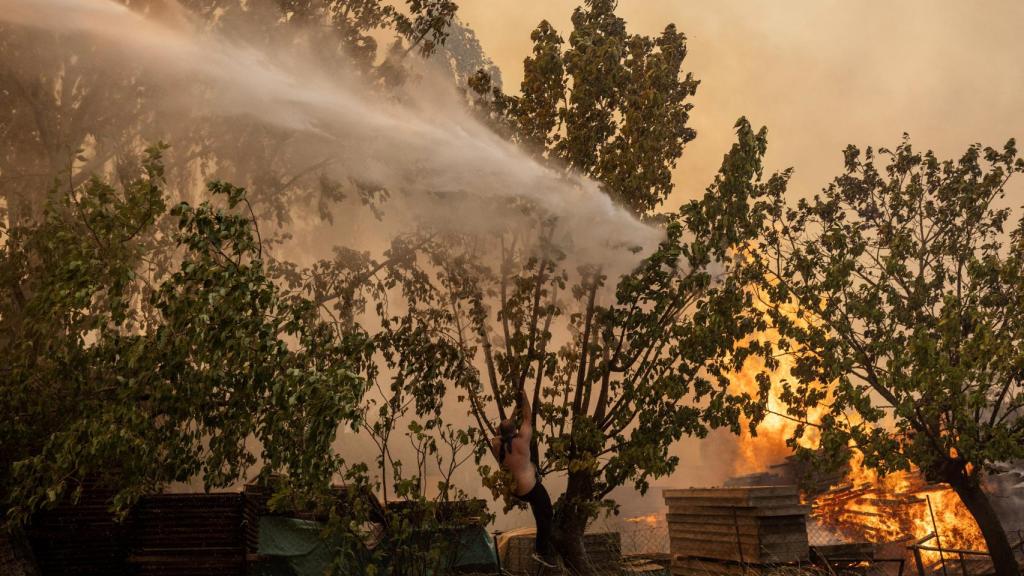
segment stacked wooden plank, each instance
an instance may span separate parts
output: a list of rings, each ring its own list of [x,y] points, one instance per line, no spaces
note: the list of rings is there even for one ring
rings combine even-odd
[[[809,551],[806,526],[808,507],[800,504],[797,486],[761,486],[700,489],[665,490],[663,495],[668,508],[667,517],[671,552],[673,556],[673,574],[680,576],[695,574],[758,574],[763,567],[808,561]]]
[[[250,484],[243,488],[243,534],[248,562],[258,561],[259,537],[259,517],[268,514],[267,504],[269,497],[264,489],[256,485]]]
[[[32,520],[27,532],[38,567],[42,576],[57,575],[121,575],[127,571],[126,559],[128,552],[125,542],[125,526],[117,522],[108,511],[114,493],[88,484],[76,504],[66,502],[37,514]]]
[[[246,557],[244,498],[241,493],[222,493],[218,494],[164,494],[144,497],[132,511],[129,542],[131,553],[129,563],[134,573],[143,576],[197,576],[245,573]]]
[[[534,553],[535,532],[531,530],[517,531],[515,535],[508,536],[501,562],[502,568],[514,576],[524,576],[537,573],[539,569],[537,562],[530,557]]]

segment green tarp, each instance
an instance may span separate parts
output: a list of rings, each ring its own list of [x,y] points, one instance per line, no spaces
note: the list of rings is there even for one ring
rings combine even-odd
[[[475,569],[484,568],[497,569],[497,559],[493,540],[483,526],[476,525],[460,528],[456,532],[459,543],[454,552],[453,567],[457,569]]]
[[[340,538],[325,539],[322,531],[323,525],[317,522],[277,516],[262,516],[259,521],[259,554],[268,560],[261,562],[256,572],[262,576],[323,576],[334,560],[334,554],[340,544]],[[453,549],[449,564],[452,569],[475,570],[495,569],[497,561],[492,539],[482,526],[466,526],[455,529],[446,529],[445,534],[425,533],[415,539],[427,544],[439,536],[456,539],[459,544]],[[371,553],[363,549],[363,557],[348,560],[342,572],[346,574],[361,575],[366,573]],[[383,566],[378,566],[378,573],[386,573]]]
[[[322,536],[322,525],[313,521],[273,516],[264,516],[259,519],[259,545],[258,552],[261,556],[268,557],[268,561],[261,562],[258,573],[264,576],[323,576],[334,560],[333,555],[339,544],[339,539],[327,540]]]

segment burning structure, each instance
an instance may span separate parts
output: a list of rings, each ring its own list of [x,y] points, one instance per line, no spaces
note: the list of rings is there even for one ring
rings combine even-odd
[[[812,409],[803,422],[789,416],[783,401],[783,382],[791,379],[795,361],[790,355],[782,355],[773,369],[767,369],[760,357],[748,357],[743,369],[730,375],[730,382],[738,391],[756,395],[758,391],[758,374],[769,373],[771,382],[766,418],[758,427],[756,436],[745,433],[737,438],[737,455],[733,469],[735,476],[726,482],[726,486],[754,486],[798,484],[802,487],[802,502],[809,506],[808,535],[811,546],[832,546],[854,544],[870,544],[869,548],[886,551],[887,556],[906,554],[908,546],[931,538],[929,548],[987,551],[985,540],[974,518],[953,489],[946,485],[929,482],[921,471],[913,468],[883,476],[865,466],[862,455],[854,449],[850,449],[848,462],[834,470],[821,470],[794,456],[794,439],[801,448],[816,449],[820,435],[814,425],[821,415]],[[1003,523],[1014,541],[1020,540],[1018,515],[1015,505],[1024,483],[993,478],[987,482],[991,490],[1001,492]],[[927,548],[919,551],[927,565],[943,560],[941,553]],[[774,343],[778,343],[779,335],[770,330],[758,336]],[[804,428],[804,434],[796,433],[799,426]]]
[[[846,539],[874,542],[901,542],[921,539],[931,533],[938,534],[943,546],[975,550],[985,550],[985,541],[973,518],[955,493],[949,488],[927,483],[921,474],[915,471],[897,473],[881,478],[855,464],[843,483],[813,497],[812,504],[812,516],[818,525],[834,532]]]
[[[808,470],[793,458],[771,466],[765,471],[737,476],[726,483],[733,486],[798,483],[804,486],[803,499],[810,507],[808,530],[811,545],[828,545],[859,542],[878,544],[908,544],[937,533],[942,547],[985,551],[985,541],[974,519],[952,489],[928,482],[919,471],[913,470],[882,476],[862,466],[859,455],[854,455],[849,466],[837,474],[828,474],[806,482]],[[928,559],[939,554],[926,553]]]

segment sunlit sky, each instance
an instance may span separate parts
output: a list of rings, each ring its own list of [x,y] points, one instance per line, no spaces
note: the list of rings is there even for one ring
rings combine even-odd
[[[933,148],[943,157],[958,155],[972,142],[1001,147],[1010,136],[1024,137],[1024,66],[1021,37],[1024,26],[1024,3],[1013,0],[855,0],[620,0],[618,13],[627,20],[628,31],[650,35],[660,32],[667,23],[674,23],[689,37],[689,54],[684,68],[701,80],[691,121],[699,136],[686,149],[676,174],[676,192],[668,207],[701,192],[709,184],[732,140],[732,126],[741,114],[769,129],[769,166],[772,170],[792,166],[797,170],[790,190],[799,195],[813,194],[842,170],[842,150],[847,145],[895,146],[906,131],[918,149]],[[583,0],[460,0],[459,17],[475,30],[486,52],[501,67],[507,91],[517,91],[522,77],[522,60],[531,52],[530,31],[545,18],[568,40],[571,12]],[[1013,191],[1024,190],[1019,181]]]

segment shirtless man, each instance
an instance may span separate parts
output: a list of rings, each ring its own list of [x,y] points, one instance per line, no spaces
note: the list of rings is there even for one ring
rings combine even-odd
[[[532,410],[525,390],[523,390],[521,400],[521,423],[517,430],[512,419],[505,419],[499,425],[499,437],[491,438],[491,450],[503,469],[509,472],[514,480],[514,496],[530,505],[536,524],[535,552],[532,557],[541,564],[550,568],[556,568],[551,542],[553,511],[551,500],[531,460]]]

